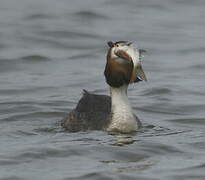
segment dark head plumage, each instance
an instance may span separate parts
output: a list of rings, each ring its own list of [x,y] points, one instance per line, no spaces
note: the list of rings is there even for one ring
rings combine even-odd
[[[111,40],[110,42],[109,40],[108,45],[111,48],[108,50],[107,57],[107,61],[104,73],[106,80],[106,81],[111,87],[115,87],[117,88],[124,85],[125,84],[129,84],[131,79],[133,68],[133,63],[130,56],[125,52],[120,50],[118,52],[114,52],[114,54],[116,55],[112,56],[113,52],[113,47],[114,47],[121,44],[129,45],[127,41],[118,41],[114,43]],[[119,60],[120,59],[122,60]]]
[[[144,80],[146,81],[146,77],[143,70],[141,66],[141,64],[136,65],[136,60],[133,54],[131,55],[128,53],[126,49],[132,48],[134,47],[128,47],[133,43],[126,41],[120,41],[114,42],[110,41],[106,44],[110,47],[107,54],[107,61],[104,73],[106,81],[111,87],[115,87],[117,88],[126,84],[135,83]],[[146,51],[142,49],[138,49],[139,56],[139,60],[141,59],[142,55],[142,53],[146,52]],[[132,59],[134,58],[135,60]]]

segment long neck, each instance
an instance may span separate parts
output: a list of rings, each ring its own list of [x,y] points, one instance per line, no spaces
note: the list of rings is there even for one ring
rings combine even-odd
[[[132,111],[132,109],[130,105],[129,100],[127,96],[127,91],[128,87],[127,85],[123,85],[122,87],[116,88],[110,87],[111,99],[112,102],[111,107],[111,122],[108,128],[108,130],[113,131],[128,132],[135,131],[137,128],[137,124],[136,119]]]
[[[112,104],[111,109],[112,113],[116,114],[120,114],[119,113],[123,115],[124,117],[127,113],[131,113],[131,108],[128,98],[127,94],[127,90],[128,86],[126,85],[122,86],[120,88],[116,88],[110,87],[110,89]],[[123,113],[120,112],[123,111]]]

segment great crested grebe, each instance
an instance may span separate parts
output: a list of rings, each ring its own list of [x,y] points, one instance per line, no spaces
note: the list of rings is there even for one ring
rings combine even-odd
[[[146,81],[146,77],[141,65],[140,58],[141,60],[141,54],[145,50],[137,49],[130,43],[126,41],[119,41],[114,43],[112,42],[108,42],[109,49],[107,55],[107,61],[104,73],[107,84],[110,86],[110,93],[111,97],[104,95],[100,95],[92,94],[84,90],[83,96],[79,101],[75,109],[72,110],[63,120],[61,124],[66,130],[73,132],[84,130],[100,130],[115,131],[125,133],[129,133],[137,130],[140,128],[141,124],[139,120],[133,112],[127,96],[128,85],[132,83],[138,82],[142,80]]]

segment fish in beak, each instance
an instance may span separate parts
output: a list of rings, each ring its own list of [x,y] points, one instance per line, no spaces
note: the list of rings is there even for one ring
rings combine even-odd
[[[132,61],[133,63],[133,74],[131,80],[131,82],[135,82],[136,79],[140,79],[142,81],[147,81],[147,80],[146,76],[142,67],[141,61],[143,57],[143,53],[144,53],[147,51],[143,49],[138,49],[134,47],[132,42],[123,41],[119,41],[115,43],[112,42],[112,47],[116,46],[119,48],[115,51],[115,55],[122,59]]]
[[[141,81],[144,80],[142,81],[147,81],[147,79],[143,69],[141,65],[141,64],[137,66],[136,69],[136,78],[140,79]]]
[[[144,56],[143,57],[143,53],[146,53],[146,50],[142,49],[140,49],[138,50],[139,54],[139,62],[137,66],[136,67],[136,71],[137,77],[138,77],[142,80],[147,81],[147,80],[146,76],[142,67],[141,61]]]

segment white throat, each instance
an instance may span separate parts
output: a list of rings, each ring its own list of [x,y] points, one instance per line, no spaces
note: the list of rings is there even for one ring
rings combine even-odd
[[[129,100],[127,96],[127,89],[128,87],[129,86],[125,85],[118,88],[116,88],[110,87],[111,99],[112,102],[111,107],[111,122],[108,128],[108,131],[117,131],[127,133],[134,131],[135,131],[139,128],[138,125],[136,118],[132,111],[132,109],[130,105]]]

